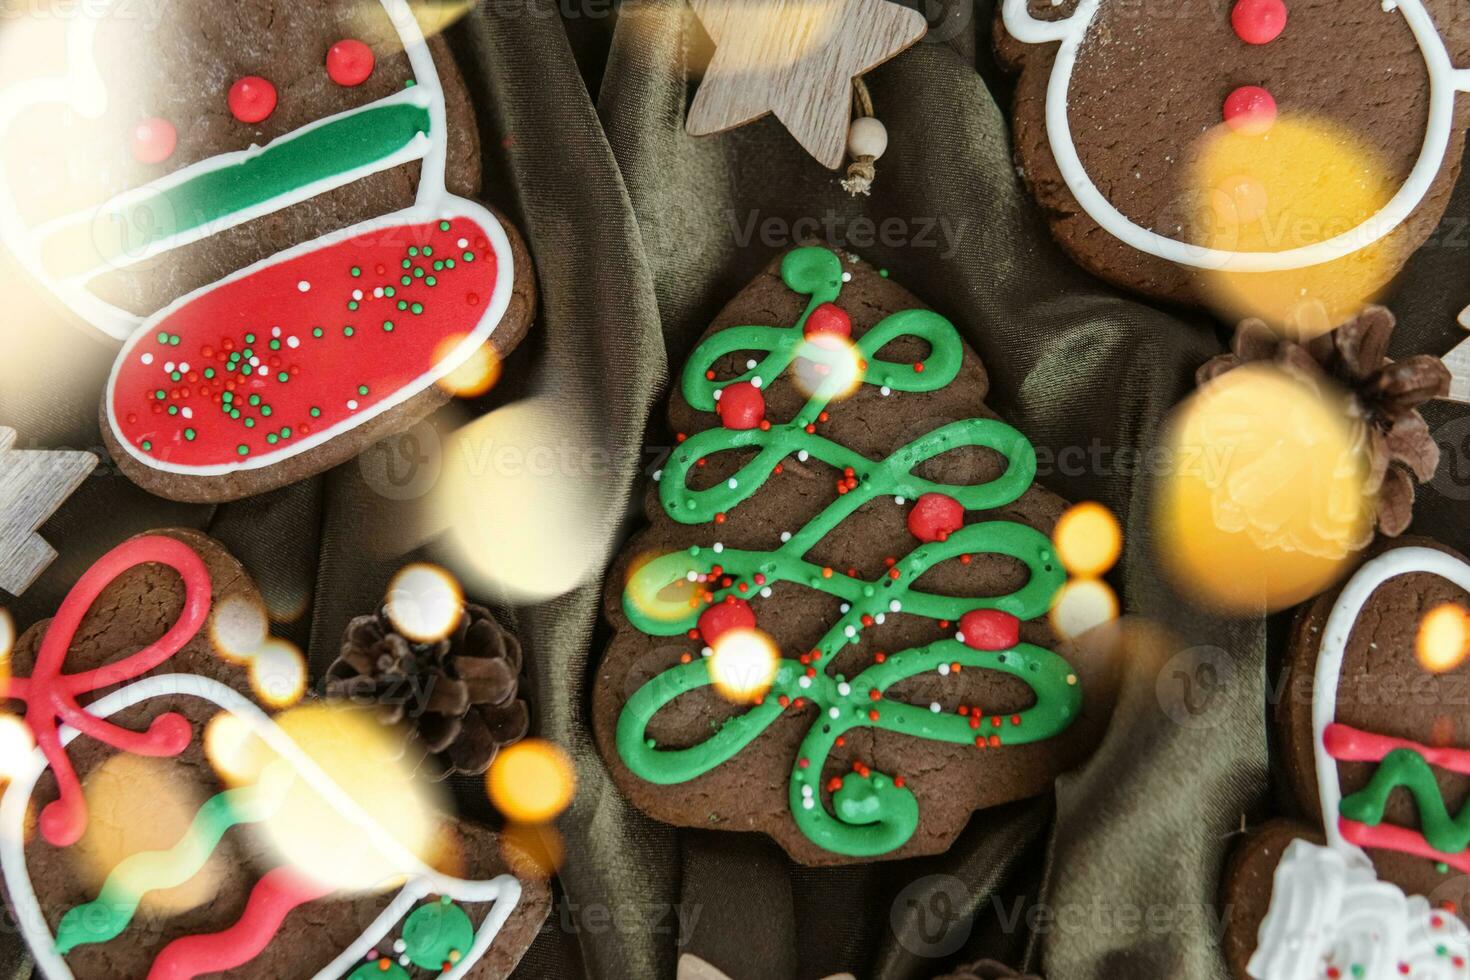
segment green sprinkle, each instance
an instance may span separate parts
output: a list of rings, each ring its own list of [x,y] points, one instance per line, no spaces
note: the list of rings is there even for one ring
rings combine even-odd
[[[255,424],[255,420],[251,418],[244,419],[244,424],[246,428],[254,428]]]
[[[173,346],[179,346],[181,343],[181,335],[171,335],[169,339],[169,344]]]
[[[392,332],[394,329],[394,323],[391,321],[384,321],[383,325],[383,329],[387,332]]]
[[[222,399],[224,403],[228,404],[233,401],[234,397],[235,397],[233,392],[225,391],[222,396]]]
[[[396,295],[396,289],[390,286],[385,288],[385,295],[390,298]]]
[[[414,276],[417,278],[423,278],[426,273],[423,268],[414,268]]]
[[[246,344],[253,344],[256,338],[253,333],[247,333],[244,338]]]
[[[261,400],[260,396],[257,394],[252,394],[249,398],[249,404],[252,406],[257,406],[260,404]]]
[[[313,337],[317,338],[321,338],[324,334],[324,329],[318,326],[312,329]]]
[[[237,451],[238,455],[242,456],[246,456],[249,452],[249,447],[245,444],[241,444],[237,446]]]
[[[412,312],[416,315],[422,314],[424,308],[422,304],[418,303],[414,303],[411,307]]]
[[[881,269],[879,272],[880,277],[887,278],[889,277],[889,271],[886,269]]]
[[[238,409],[232,409],[229,414],[233,420],[240,420],[242,412]]]
[[[165,332],[159,332],[156,337],[157,342],[161,344],[167,344],[169,341],[169,335]]]
[[[278,373],[277,378],[280,383],[285,383],[289,381],[290,376],[286,371],[282,371]]]
[[[310,412],[311,416],[314,418],[320,417],[322,413],[320,407],[311,407]]]
[[[446,232],[449,231],[451,226],[449,221],[441,221],[439,225],[439,229]]]
[[[354,328],[350,326],[344,327],[344,335],[351,338],[354,334]]]
[[[184,431],[184,436],[187,441],[194,441],[197,434],[193,428],[186,428]]]
[[[280,434],[282,438],[291,438],[291,431],[290,427],[283,427]]]
[[[408,250],[408,255],[411,257],[417,257],[419,254],[419,249],[416,247],[410,247]]]
[[[402,262],[402,268],[407,269],[412,268],[412,263],[410,259],[404,259]]]
[[[280,350],[282,345],[280,339],[273,339],[269,346],[271,350]]]
[[[432,257],[433,253],[433,249],[429,246],[425,246],[422,251],[422,254],[426,257]]]
[[[145,439],[141,444],[141,448],[146,451],[151,450],[152,446],[151,442]]]
[[[409,306],[408,302],[403,300],[399,300],[397,304],[397,308],[401,311],[407,310]]]
[[[366,396],[369,392],[369,387],[366,385],[359,385],[357,390],[359,395]]]
[[[246,348],[243,352],[243,356],[246,360],[255,356],[252,348]]]
[[[241,367],[241,373],[245,376],[249,376],[253,374],[253,367],[247,364]]]
[[[177,415],[179,410],[177,405],[170,405],[168,408],[168,414],[172,416]]]
[[[176,382],[182,380],[182,373],[178,371],[173,371],[170,376],[171,380]]]
[[[167,396],[166,391],[162,389],[155,390],[155,395],[156,399],[160,400],[164,400]]]
[[[267,443],[274,445],[279,441],[279,437],[275,433],[271,433],[266,436]]]
[[[428,276],[426,279],[426,284],[431,287],[437,286],[437,281],[436,277],[432,276]]]
[[[434,271],[441,271],[444,269],[445,265],[443,260],[436,260],[433,265]]]
[[[355,311],[359,309],[359,303],[356,301],[348,301],[347,308],[351,311]]]
[[[212,368],[206,368],[204,372],[204,377],[207,379],[213,379],[216,375],[216,371]]]
[[[361,268],[357,266],[353,266],[350,270],[350,274],[354,277],[361,277]]]
[[[450,259],[445,262],[445,267],[449,269],[453,269],[457,266],[454,259]]]
[[[273,411],[272,407],[268,406],[262,406],[259,413],[263,416],[268,417],[272,415]]]
[[[409,286],[412,282],[412,278],[408,275],[404,275],[400,281],[403,286]]]
[[[467,251],[462,256],[465,262],[472,262],[475,260],[475,256],[473,252]]]

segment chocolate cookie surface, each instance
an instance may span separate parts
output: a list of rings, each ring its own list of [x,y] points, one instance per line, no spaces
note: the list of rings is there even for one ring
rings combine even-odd
[[[1303,210],[1277,230],[1252,228],[1256,209],[1234,186],[1202,186],[1198,154],[1221,132],[1235,132],[1237,101],[1268,98],[1274,118],[1328,128],[1322,157],[1303,156],[1299,166],[1325,181],[1332,166],[1361,167],[1341,185],[1382,181],[1382,206],[1403,187],[1412,187],[1413,208],[1398,221],[1384,220],[1388,259],[1355,269],[1382,287],[1437,225],[1458,174],[1470,109],[1438,62],[1470,64],[1470,25],[1449,0],[1383,4],[1376,0],[1240,0],[1226,3],[1152,4],[1034,0],[1007,0],[997,13],[996,38],[1001,59],[1019,73],[1013,119],[1016,163],[1061,246],[1082,266],[1109,282],[1159,298],[1194,304],[1219,295],[1201,246],[1230,250],[1222,230],[1221,193],[1244,241],[1261,232],[1248,252],[1278,252],[1323,241],[1351,229]],[[1259,277],[1300,278],[1307,266]],[[1266,131],[1255,149],[1269,155],[1272,133]],[[1372,237],[1356,232],[1360,250]],[[1053,125],[1065,117],[1067,132]]]
[[[596,678],[593,715],[598,744],[621,790],[644,812],[677,825],[765,832],[804,864],[832,864],[942,852],[978,809],[1047,791],[1055,775],[1084,757],[1103,720],[1101,689],[1082,661],[1070,664],[1045,615],[1065,574],[1050,548],[1049,533],[1066,504],[1034,483],[1034,451],[1021,435],[985,406],[987,373],[953,326],[859,259],[820,248],[802,248],[775,262],[721,312],[684,369],[668,415],[679,442],[645,504],[651,526],[628,544],[609,577],[604,609],[616,632]]]

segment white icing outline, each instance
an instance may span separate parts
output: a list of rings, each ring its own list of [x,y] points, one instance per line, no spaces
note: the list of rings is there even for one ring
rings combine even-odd
[[[1318,265],[1350,255],[1382,239],[1400,225],[1426,197],[1441,166],[1452,135],[1455,97],[1460,92],[1470,92],[1470,69],[1455,69],[1445,43],[1421,0],[1398,0],[1395,8],[1404,14],[1424,58],[1430,81],[1429,109],[1424,144],[1408,179],[1384,208],[1357,226],[1325,241],[1276,252],[1240,251],[1207,248],[1160,235],[1133,222],[1114,207],[1092,181],[1080,159],[1072,137],[1068,112],[1068,93],[1079,50],[1100,7],[1101,0],[1082,0],[1071,16],[1052,22],[1031,17],[1026,0],[1004,0],[1003,20],[1006,30],[1020,42],[1031,44],[1060,42],[1048,84],[1044,119],[1053,156],[1066,183],[1079,205],[1101,228],[1138,251],[1182,265],[1209,270],[1239,272],[1285,271]]]
[[[1319,797],[1328,844],[1325,849],[1300,839],[1290,845],[1275,870],[1272,902],[1261,925],[1247,973],[1261,980],[1296,980],[1315,977],[1326,940],[1338,941],[1341,932],[1328,933],[1329,928],[1340,926],[1336,912],[1349,888],[1380,903],[1379,929],[1394,931],[1406,923],[1419,930],[1389,937],[1395,949],[1412,956],[1433,948],[1433,940],[1424,937],[1434,914],[1424,897],[1408,896],[1393,884],[1379,881],[1365,850],[1343,839],[1340,826],[1342,791],[1336,761],[1327,750],[1324,734],[1335,718],[1344,655],[1351,633],[1367,603],[1381,586],[1400,575],[1422,573],[1434,574],[1470,592],[1470,565],[1440,550],[1422,547],[1396,547],[1365,563],[1344,586],[1322,631],[1313,685],[1312,733]],[[1438,937],[1470,947],[1470,932],[1456,915],[1442,918],[1450,935]],[[1412,976],[1426,976],[1439,962],[1427,960],[1422,964],[1414,960]],[[1446,966],[1444,976],[1465,976],[1470,969],[1451,974]]]
[[[472,201],[460,199],[456,208],[428,216],[419,206],[363,223],[291,248],[182,297],[160,311],[126,341],[111,370],[104,393],[107,421],[117,443],[134,459],[153,470],[194,477],[213,477],[273,466],[329,442],[404,403],[453,372],[468,359],[492,336],[512,298],[513,274],[510,245],[502,226],[486,208]],[[396,389],[390,396],[329,426],[237,462],[192,466],[162,461],[141,451],[121,430],[116,414],[115,389],[119,375],[137,347],[153,340],[153,325],[198,297],[274,265],[379,229],[459,217],[473,218],[484,231],[499,263],[494,290],[477,324],[453,350],[416,379]]]
[[[428,894],[444,895],[459,903],[493,903],[471,947],[453,969],[441,975],[446,980],[461,980],[486,953],[521,899],[521,883],[509,873],[487,881],[469,881],[442,874],[427,866],[367,814],[257,705],[221,683],[196,675],[178,674],[149,677],[120,689],[85,708],[99,719],[154,698],[174,696],[195,697],[233,714],[293,768],[319,796],[361,831],[374,846],[409,876],[402,890],[360,937],[315,976],[313,980],[335,980],[360,965],[400,919]],[[56,946],[30,879],[25,853],[27,811],[36,783],[49,764],[38,747],[0,798],[0,864],[20,928],[38,968],[48,980],[74,980],[74,976]],[[66,725],[59,730],[62,746],[69,745],[80,733]]]
[[[419,157],[424,161],[414,207],[398,213],[410,222],[437,220],[443,210],[458,211],[474,203],[448,193],[445,181],[447,158],[447,112],[443,89],[427,42],[407,0],[378,0],[394,25],[412,67],[418,92],[406,98],[425,101],[430,117],[430,137],[415,140],[393,155],[347,171],[204,226],[208,231],[197,236],[188,233],[155,243],[116,265],[121,267],[204,238],[218,231],[282,210],[310,197]],[[119,0],[102,0],[77,16],[67,28],[67,74],[21,82],[0,93],[0,133],[8,132],[19,114],[41,104],[66,104],[84,118],[98,118],[108,110],[107,93],[94,56],[98,26]],[[56,280],[41,264],[40,234],[76,219],[75,214],[50,221],[30,229],[21,217],[10,182],[0,179],[0,240],[27,272],[76,315],[107,336],[120,341],[150,326],[165,310],[144,318],[104,301],[85,287],[91,274]],[[125,192],[102,206],[103,211],[135,194],[238,162],[239,157],[260,152],[259,146],[198,162],[156,182]],[[314,122],[267,145],[278,145],[331,120],[355,114],[400,98],[401,94]],[[496,258],[507,279],[515,277],[512,257],[508,247]],[[492,241],[504,241],[503,230],[492,214],[488,228]]]

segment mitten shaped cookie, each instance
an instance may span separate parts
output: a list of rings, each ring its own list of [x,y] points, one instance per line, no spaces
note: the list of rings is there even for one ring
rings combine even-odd
[[[99,560],[64,601],[55,619],[35,625],[17,641],[7,707],[21,716],[37,747],[7,766],[14,774],[0,801],[0,858],[7,900],[41,974],[49,978],[184,977],[333,978],[504,977],[515,967],[550,910],[547,885],[508,873],[497,835],[468,824],[426,816],[411,787],[380,768],[376,776],[394,790],[391,807],[368,780],[343,781],[340,759],[371,748],[361,742],[346,747],[323,736],[335,730],[374,732],[378,723],[351,724],[357,709],[315,700],[275,713],[262,692],[271,686],[227,638],[240,634],[242,612],[262,604],[245,571],[220,546],[195,532],[163,531],[130,539]]]
[[[1462,660],[1467,638],[1461,633],[1470,614],[1470,567],[1457,555],[1431,542],[1405,542],[1366,562],[1342,589],[1304,608],[1295,627],[1277,715],[1279,750],[1297,806],[1306,819],[1276,821],[1246,838],[1227,873],[1225,950],[1234,976],[1262,980],[1327,977],[1442,978],[1470,976],[1470,932],[1462,918],[1470,912],[1470,835],[1463,810],[1470,795],[1470,715],[1464,707],[1470,666]]]
[[[1019,72],[1013,119],[1017,164],[1062,247],[1083,267],[1107,281],[1163,299],[1194,304],[1215,293],[1212,273],[1240,274],[1244,292],[1324,283],[1303,277],[1337,261],[1342,275],[1375,280],[1354,283],[1364,296],[1386,283],[1431,233],[1446,208],[1460,165],[1470,108],[1456,95],[1470,87],[1462,68],[1470,64],[1470,28],[1454,0],[1242,0],[1205,4],[1138,4],[1114,0],[1003,0],[996,30],[1001,58]],[[1239,134],[1228,151],[1218,150],[1219,174],[1199,166],[1199,152],[1221,133]],[[1281,153],[1286,177],[1277,187],[1253,180],[1261,160]],[[1302,204],[1316,182],[1340,192],[1318,212]],[[1302,131],[1271,130],[1278,116],[1325,138],[1288,149]],[[1356,262],[1369,247],[1382,247],[1385,258]],[[1349,208],[1352,193],[1363,192],[1363,200]]]
[[[385,434],[408,426],[451,396],[437,384],[488,343],[503,358],[521,341],[533,316],[535,293],[530,261],[516,229],[471,198],[481,187],[480,148],[468,94],[442,39],[425,40],[408,0],[335,3],[178,4],[108,0],[66,19],[55,59],[46,69],[11,69],[0,91],[9,150],[0,179],[0,228],[12,259],[77,317],[123,344],[106,387],[101,413],[103,436],[125,474],[151,491],[180,500],[220,501],[258,493],[335,466]],[[29,37],[33,20],[19,17],[0,34],[0,43]]]
[[[1090,663],[1068,661],[1045,616],[1066,575],[1048,536],[1065,504],[1034,483],[1037,455],[1028,440],[986,408],[987,372],[952,324],[858,258],[804,246],[776,261],[721,312],[680,373],[668,416],[678,441],[645,504],[651,526],[627,545],[609,580],[604,607],[616,633],[597,674],[594,698],[594,733],[620,789],[643,811],[678,826],[763,831],[804,864],[834,864],[935,853],[948,847],[976,810],[1048,791],[1054,776],[1084,756],[1102,710]]]

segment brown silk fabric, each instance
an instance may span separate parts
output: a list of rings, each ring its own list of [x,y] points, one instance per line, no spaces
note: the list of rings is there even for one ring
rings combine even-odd
[[[1126,552],[1111,578],[1129,614],[1169,625],[1175,639],[1142,645],[1127,657],[1116,718],[1089,764],[1060,780],[1056,796],[977,814],[950,854],[911,862],[816,870],[795,867],[765,838],[661,826],[631,809],[615,792],[589,736],[590,679],[606,637],[596,579],[554,601],[519,607],[479,594],[524,641],[535,732],[568,747],[576,759],[580,796],[558,825],[568,848],[553,914],[517,977],[673,978],[679,952],[692,952],[739,980],[817,977],[840,971],[889,980],[932,977],[984,958],[1060,980],[1224,976],[1215,938],[1220,872],[1241,821],[1271,812],[1265,727],[1268,624],[1264,618],[1225,622],[1194,611],[1160,580],[1149,548],[1149,485],[1136,456],[1155,444],[1168,409],[1190,391],[1195,368],[1223,349],[1228,332],[1203,314],[1148,305],[1086,277],[1057,250],[1012,167],[1008,136],[1009,87],[990,56],[991,4],[928,0],[931,36],[867,78],[891,142],[871,198],[852,199],[771,120],[695,141],[681,127],[708,42],[677,0],[623,5],[616,19],[603,0],[484,0],[449,36],[476,105],[486,160],[486,196],[525,230],[541,285],[542,316],[489,398],[445,409],[443,427],[533,394],[552,399],[579,451],[592,458],[599,507],[584,536],[603,564],[637,520],[631,506],[670,439],[662,418],[670,379],[718,309],[776,253],[810,234],[862,253],[955,323],[989,368],[992,405],[1039,446],[1042,482],[1068,499],[1104,501],[1125,524]],[[172,504],[146,495],[104,465],[44,529],[62,557],[13,608],[20,629],[49,614],[94,558],[133,532],[173,524],[208,530],[248,566],[279,619],[275,631],[307,649],[317,677],[334,658],[347,621],[376,607],[394,570],[427,552],[396,547],[386,532],[406,506],[392,499],[433,455],[433,437],[421,428],[317,479],[218,508]],[[1390,304],[1400,320],[1390,355],[1447,351],[1460,337],[1453,315],[1470,300],[1469,198],[1461,192],[1432,243],[1412,261]],[[0,423],[19,428],[23,445],[97,447],[96,402],[112,353],[100,342],[63,365],[41,365],[0,390]],[[1447,452],[1438,480],[1421,491],[1413,530],[1469,549],[1470,423],[1456,406],[1432,404],[1425,414]],[[5,335],[70,329],[39,305],[0,326]],[[29,972],[10,928],[0,934],[0,977]],[[458,785],[469,812],[490,816],[477,782]]]

